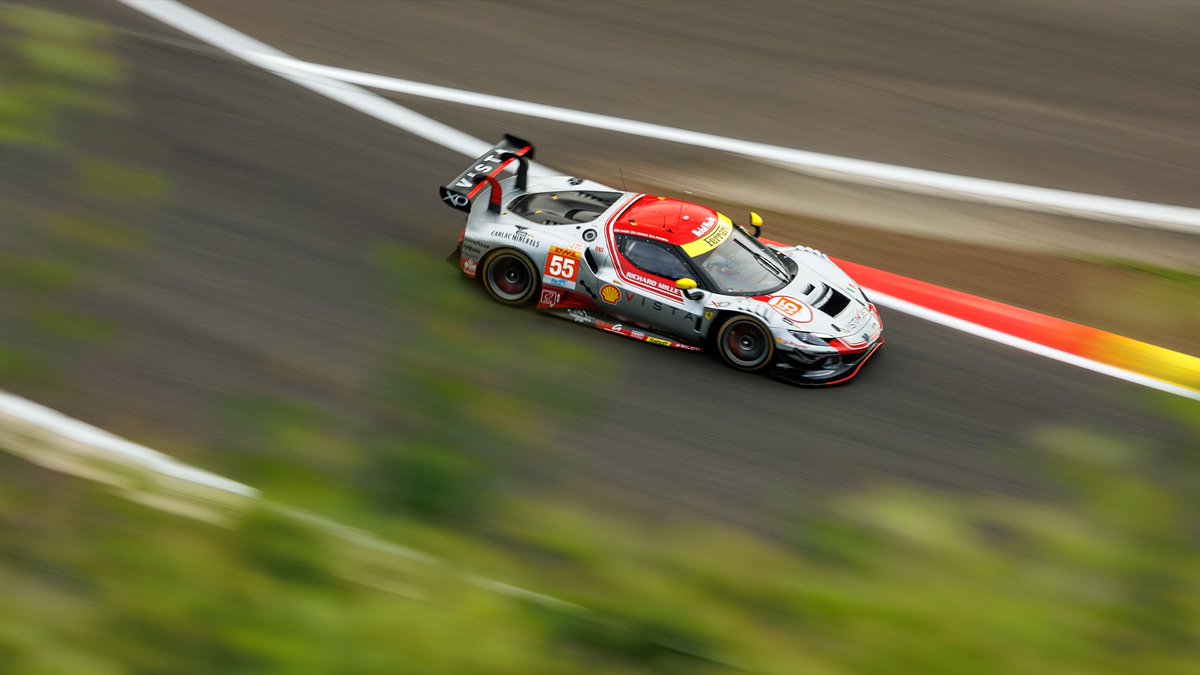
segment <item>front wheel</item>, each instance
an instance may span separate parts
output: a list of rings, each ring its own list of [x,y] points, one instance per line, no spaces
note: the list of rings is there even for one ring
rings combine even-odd
[[[482,268],[482,278],[484,287],[493,299],[505,305],[516,306],[525,304],[533,298],[537,290],[538,282],[534,266],[527,256],[519,252],[511,250],[501,250],[486,258]]]
[[[750,372],[760,371],[768,366],[774,358],[775,348],[770,332],[762,322],[749,316],[734,316],[722,325],[717,336],[717,348],[722,358],[731,366],[739,370]]]

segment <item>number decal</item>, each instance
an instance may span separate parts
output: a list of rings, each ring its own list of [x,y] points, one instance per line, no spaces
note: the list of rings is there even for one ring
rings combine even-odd
[[[770,298],[767,302],[773,309],[796,323],[803,323],[811,321],[813,317],[811,309],[803,302],[787,296],[775,296]]]
[[[548,255],[543,279],[544,283],[570,289],[574,289],[578,279],[580,255],[578,251],[551,246]]]
[[[576,260],[555,254],[551,256],[547,269],[550,275],[570,280],[574,280],[577,274],[576,267]]]

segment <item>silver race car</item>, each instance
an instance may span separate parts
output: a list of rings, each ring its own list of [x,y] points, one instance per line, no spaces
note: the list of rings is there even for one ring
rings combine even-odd
[[[532,144],[508,134],[439,192],[444,202],[468,214],[459,246],[451,258],[466,276],[479,280],[492,299],[507,305],[535,304],[538,310],[636,340],[689,351],[716,350],[727,364],[742,371],[767,371],[797,385],[832,385],[850,380],[883,343],[880,315],[859,287],[823,253],[807,247],[760,242],[762,220],[750,213],[751,232],[708,207],[660,196],[620,191],[595,182],[570,176],[529,176],[529,160],[535,156]],[[516,162],[516,176],[499,180],[499,173]]]

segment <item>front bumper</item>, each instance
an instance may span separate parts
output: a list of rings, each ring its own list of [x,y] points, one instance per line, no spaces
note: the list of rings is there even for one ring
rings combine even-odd
[[[802,386],[828,386],[844,383],[855,377],[866,362],[886,341],[880,336],[863,351],[849,354],[842,354],[839,363],[834,367],[822,368],[819,364],[820,360],[805,356],[802,352],[790,351],[781,351],[777,360],[770,373],[771,377],[792,384]]]

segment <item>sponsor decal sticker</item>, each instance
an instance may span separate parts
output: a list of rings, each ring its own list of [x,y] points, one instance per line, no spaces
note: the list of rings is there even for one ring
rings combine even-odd
[[[527,226],[515,226],[516,232],[511,232],[500,230],[493,230],[489,235],[511,241],[514,243],[521,244],[534,248],[540,248],[541,243],[534,238],[534,234],[528,231]]]
[[[704,313],[704,319],[707,320],[712,320],[715,315],[714,311],[706,310]]]
[[[851,331],[856,330],[870,315],[869,308],[863,307],[852,317],[850,319],[847,324],[847,330]]]
[[[470,203],[470,199],[465,195],[453,192],[447,191],[443,195],[443,199],[456,208],[460,208],[468,206]],[[462,183],[465,182],[465,178],[463,181],[459,181],[456,185],[463,188]]]
[[[671,346],[671,341],[655,337],[651,337],[647,336],[645,340],[647,342],[663,346]]]
[[[578,278],[580,255],[578,251],[562,248],[555,246],[551,246],[546,262],[543,279],[545,283],[570,289],[574,289]]]
[[[632,272],[628,272],[624,275],[630,279],[649,286],[672,292],[679,293],[673,285]]]
[[[603,286],[600,290],[600,294],[603,301],[610,304],[616,304],[619,300],[621,295],[619,289],[610,284]]]
[[[681,245],[682,250],[690,257],[696,257],[712,250],[728,239],[732,232],[732,221],[724,215],[718,214],[715,226],[697,228],[693,233],[698,230],[708,232],[697,240]]]
[[[479,163],[474,166],[468,171],[455,183],[456,187],[465,188],[471,188],[475,186],[474,178],[478,175],[489,175],[499,166],[504,162],[501,158],[499,153],[489,153],[487,156],[480,158]]]
[[[476,273],[478,262],[469,258],[462,260],[462,269],[465,274],[473,277]]]
[[[562,298],[562,292],[550,289],[542,289],[540,297],[539,304],[543,305],[552,306],[556,305]]]
[[[767,305],[794,322],[801,323],[811,321],[813,317],[812,310],[803,302],[788,296],[773,296],[767,301]]]
[[[707,217],[700,226],[692,230],[692,234],[697,237],[701,238],[709,234],[716,224],[717,220],[715,216]]]
[[[640,306],[648,308],[656,312],[670,311],[671,316],[681,316],[688,318],[693,316],[683,309],[658,301],[649,299],[645,296],[626,291],[623,296],[627,302],[639,301]]]
[[[469,238],[465,238],[462,242],[462,252],[467,256],[477,258],[487,251],[487,247],[483,242]]]

